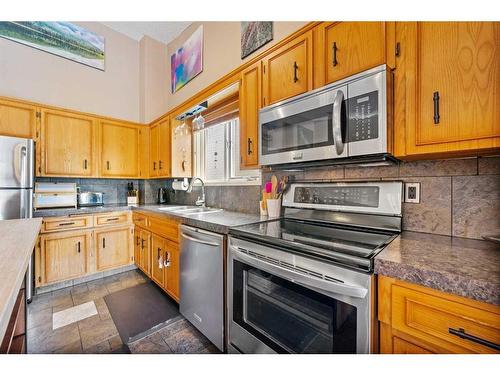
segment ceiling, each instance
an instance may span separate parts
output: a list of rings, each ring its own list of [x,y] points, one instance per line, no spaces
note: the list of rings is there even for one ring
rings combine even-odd
[[[144,36],[148,36],[166,44],[167,44],[177,37],[181,32],[191,24],[191,22],[164,21],[160,22],[101,22],[106,26],[129,37],[138,41],[142,39]]]

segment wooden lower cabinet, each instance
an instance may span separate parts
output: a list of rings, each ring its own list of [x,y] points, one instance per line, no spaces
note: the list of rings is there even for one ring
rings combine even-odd
[[[144,213],[139,213],[133,212],[133,221],[135,225],[135,257],[137,266],[168,294],[179,303],[180,297],[180,290],[179,283],[180,269],[179,265],[180,255],[178,235],[179,231],[178,227],[179,223],[173,219],[160,218],[156,216],[149,216]]]
[[[40,259],[41,263],[40,272],[38,283],[47,284],[66,280],[84,276],[88,271],[91,243],[91,232],[86,230],[84,231],[72,231],[42,235],[40,239]]]
[[[132,261],[131,248],[132,250],[132,229],[128,226],[122,227],[99,230],[94,231],[95,245],[95,250],[96,270],[101,271],[126,265]]]
[[[500,345],[500,307],[441,292],[425,287],[383,276],[379,276],[378,289],[378,318],[380,322],[380,352],[400,354],[457,353],[500,353],[485,343]],[[466,338],[459,337],[460,332],[467,334]],[[484,340],[481,344],[478,340]]]

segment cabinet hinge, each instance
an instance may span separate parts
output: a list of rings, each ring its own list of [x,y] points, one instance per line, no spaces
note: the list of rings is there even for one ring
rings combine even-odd
[[[36,118],[40,119],[41,117],[41,113],[42,112],[38,111],[36,113]]]
[[[264,64],[263,66],[263,71],[264,75],[266,71],[266,67]]]
[[[400,42],[397,42],[395,48],[395,56],[398,57],[400,56]]]
[[[38,279],[39,282],[43,281],[41,280],[41,276],[39,276]]]

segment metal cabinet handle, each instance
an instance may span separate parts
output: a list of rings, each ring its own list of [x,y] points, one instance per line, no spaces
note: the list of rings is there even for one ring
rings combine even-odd
[[[102,241],[103,245],[103,250],[105,247],[105,238],[104,236]]]
[[[333,48],[332,46],[333,50],[333,65],[334,67],[338,65],[337,56],[337,48],[338,50],[336,43],[337,42],[333,42]]]
[[[186,169],[185,166],[186,162],[184,159],[181,164],[182,170],[184,173]]]
[[[338,90],[334,100],[333,107],[333,113],[332,122],[334,141],[335,146],[337,154],[340,155],[343,153],[344,147],[342,135],[342,127],[341,123],[342,119],[342,106],[344,98],[344,94],[343,94],[342,90]]]
[[[84,168],[86,171],[87,167],[87,159],[84,159]]]
[[[294,61],[294,82],[295,84],[298,80],[298,74],[297,76],[298,69],[298,65],[296,61]]]
[[[160,159],[159,164],[159,168],[161,171],[162,167],[162,162]]]
[[[433,93],[434,111],[434,124],[439,124],[440,119],[439,108],[439,99],[440,101],[439,91],[437,91]]]
[[[110,170],[110,163],[111,162],[107,161],[107,170]]]
[[[58,226],[64,226],[73,225],[76,223],[74,222],[62,222],[64,223],[59,223]]]
[[[449,328],[448,331],[449,333],[459,337],[462,339],[468,340],[479,344],[493,349],[497,351],[500,351],[500,345],[494,343],[484,339],[478,337],[473,335],[467,334],[463,328],[453,329],[455,328]]]
[[[145,241],[144,239],[141,239],[141,249],[144,249],[144,245]]]
[[[81,244],[79,240],[77,244],[77,250],[79,254],[81,251]]]
[[[160,249],[158,246],[157,251],[157,259],[160,260],[161,247]]]
[[[251,147],[253,143],[253,142],[251,138],[247,138],[247,155],[249,155],[253,153],[253,151]]]
[[[115,218],[107,218],[106,221],[115,221],[120,219],[117,217],[113,217]]]
[[[166,258],[164,262],[164,264],[166,267],[170,267],[171,263],[170,257],[171,259],[170,252],[167,251],[166,254]]]
[[[156,170],[156,161],[154,161],[153,164],[153,170]]]
[[[395,48],[395,56],[398,57],[400,56],[401,51],[400,46],[400,42],[397,42]]]
[[[136,236],[136,246],[139,246],[140,245],[139,236]]]

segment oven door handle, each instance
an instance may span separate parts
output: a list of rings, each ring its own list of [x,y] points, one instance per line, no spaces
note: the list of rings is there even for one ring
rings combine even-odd
[[[246,264],[278,276],[300,285],[311,288],[316,289],[329,294],[335,294],[353,297],[356,298],[365,298],[368,292],[367,288],[342,283],[323,280],[314,278],[274,264],[261,259],[256,259],[242,252],[239,247],[232,245],[229,246],[234,250],[232,253],[234,258],[241,261]]]
[[[342,117],[341,115],[342,111],[342,107],[344,98],[344,94],[342,90],[338,90],[335,97],[333,104],[332,117],[332,125],[334,141],[335,146],[337,155],[341,155],[344,150],[344,144],[342,140],[342,123],[341,125]]]

